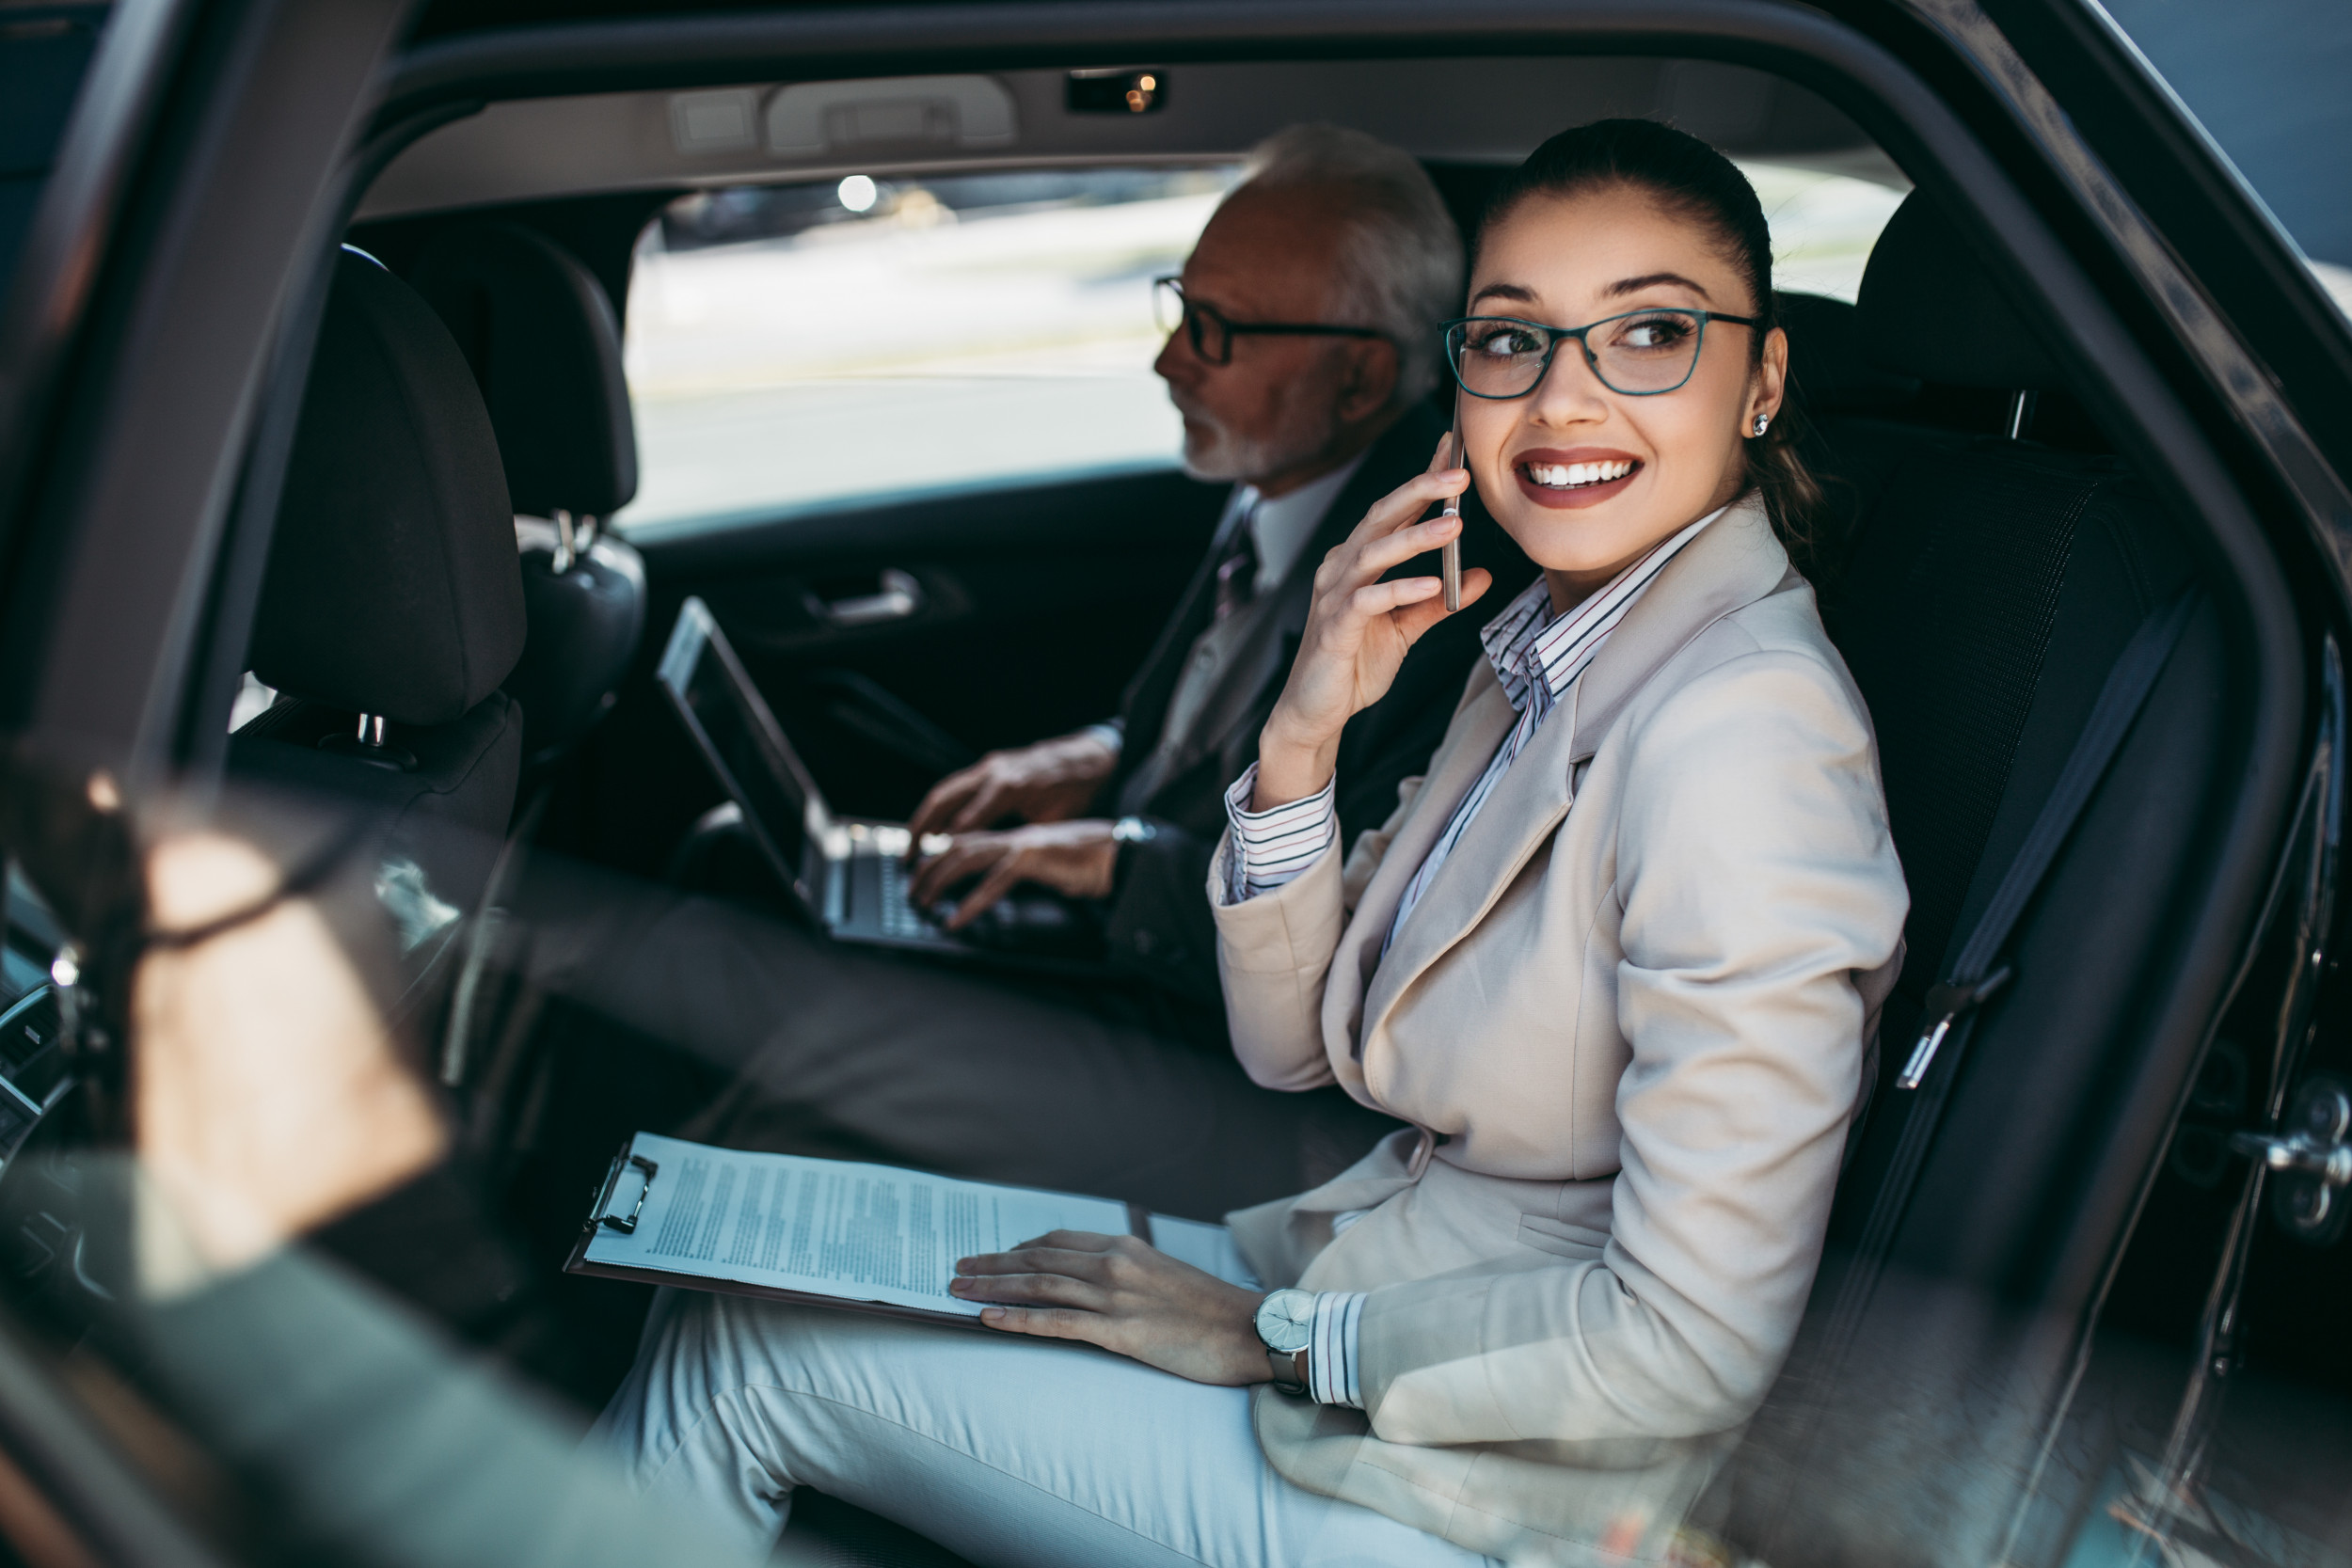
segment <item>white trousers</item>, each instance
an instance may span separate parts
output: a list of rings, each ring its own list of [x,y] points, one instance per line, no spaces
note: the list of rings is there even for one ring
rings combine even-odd
[[[805,1484],[899,1522],[977,1563],[1007,1568],[1470,1568],[1494,1561],[1370,1510],[1298,1488],[1271,1470],[1252,1432],[1246,1390],[1202,1386],[1089,1347],[707,1293],[665,1290],[659,1294],[637,1363],[599,1423],[596,1437],[614,1450],[640,1488],[739,1534],[753,1550],[769,1550],[787,1521],[793,1489]]]

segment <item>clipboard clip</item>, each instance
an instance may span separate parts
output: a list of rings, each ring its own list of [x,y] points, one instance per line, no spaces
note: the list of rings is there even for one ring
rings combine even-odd
[[[631,1152],[626,1146],[615,1157],[587,1227],[592,1231],[600,1225],[625,1235],[634,1233],[659,1167],[655,1161]],[[631,1167],[641,1171],[644,1179],[635,1204],[626,1216],[608,1212],[620,1178]]]

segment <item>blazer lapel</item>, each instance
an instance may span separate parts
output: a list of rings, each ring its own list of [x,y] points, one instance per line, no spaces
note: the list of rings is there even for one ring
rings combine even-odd
[[[1353,912],[1334,958],[1326,993],[1326,1032],[1337,1027],[1354,1053],[1360,1050],[1359,1020],[1364,1017],[1367,990],[1391,966],[1382,962],[1381,948],[1406,888],[1457,808],[1485,769],[1518,718],[1491,668],[1482,660],[1470,675],[1465,698],[1433,757],[1434,766]]]
[[[1577,742],[1567,758],[1571,766],[1589,758],[1629,700],[1668,660],[1702,630],[1723,617],[1774,592],[1790,573],[1788,555],[1773,534],[1762,502],[1752,494],[1735,503],[1671,562],[1614,631],[1578,682]]]
[[[1492,791],[1402,927],[1384,960],[1377,952],[1403,890],[1518,717],[1494,683],[1494,702],[1505,721],[1472,756],[1452,756],[1446,772],[1466,774],[1441,803],[1428,791],[1416,802],[1411,848],[1402,830],[1373,885],[1394,876],[1394,889],[1375,930],[1360,932],[1374,911],[1370,889],[1342,948],[1365,936],[1377,972],[1368,971],[1360,1028],[1353,1037],[1357,1052],[1410,984],[1472,928],[1568,814],[1576,766],[1592,756],[1632,695],[1699,632],[1723,616],[1774,591],[1789,571],[1786,552],[1773,537],[1760,503],[1749,497],[1735,505],[1684,547],[1638,600]]]

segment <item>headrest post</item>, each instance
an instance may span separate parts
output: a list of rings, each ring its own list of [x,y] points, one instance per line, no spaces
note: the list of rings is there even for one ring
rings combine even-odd
[[[2030,390],[2018,390],[2011,394],[2008,412],[2006,436],[2009,440],[2021,440],[2030,423],[2039,394]]]
[[[388,727],[385,716],[361,713],[358,720],[358,739],[360,744],[371,749],[381,750],[386,746]]]
[[[550,570],[554,575],[561,576],[569,570],[577,558],[578,546],[572,515],[567,509],[554,508],[551,512],[551,519],[557,528],[558,541],[550,562]]]

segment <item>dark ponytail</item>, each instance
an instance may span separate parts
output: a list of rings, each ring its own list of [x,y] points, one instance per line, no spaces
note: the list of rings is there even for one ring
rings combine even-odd
[[[1619,119],[1597,121],[1563,132],[1543,144],[1491,195],[1479,228],[1479,239],[1521,202],[1534,196],[1565,197],[1610,186],[1632,186],[1648,192],[1671,212],[1706,228],[1749,287],[1758,325],[1750,335],[1752,361],[1759,360],[1765,336],[1777,323],[1772,285],[1770,229],[1756,194],[1735,165],[1699,138],[1649,119]],[[1763,437],[1744,437],[1748,481],[1760,493],[1772,528],[1801,570],[1812,571],[1818,558],[1815,527],[1823,500],[1821,488],[1797,450],[1803,420],[1787,401]]]

